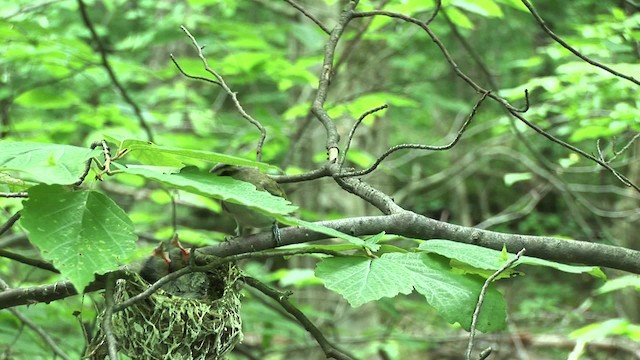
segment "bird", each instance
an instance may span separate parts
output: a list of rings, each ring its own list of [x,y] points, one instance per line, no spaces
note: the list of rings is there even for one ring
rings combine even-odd
[[[189,265],[191,254],[180,243],[176,233],[171,240],[162,242],[154,249],[149,257],[145,261],[140,272],[142,278],[151,284],[168,274],[176,271]]]
[[[235,232],[236,236],[241,236],[246,228],[253,228],[262,229],[271,226],[272,233],[277,246],[281,244],[280,232],[277,221],[271,217],[242,205],[223,201],[221,201],[222,209],[233,217],[236,223],[236,227]],[[217,176],[228,176],[238,180],[253,184],[258,191],[265,191],[276,197],[287,198],[285,191],[281,188],[277,182],[267,175],[261,172],[256,168],[224,164],[218,164],[209,171]]]

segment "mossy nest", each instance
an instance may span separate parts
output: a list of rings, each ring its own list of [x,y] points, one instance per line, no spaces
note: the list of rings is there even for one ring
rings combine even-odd
[[[205,273],[194,273],[186,275],[168,284],[145,300],[140,301],[122,311],[114,313],[112,319],[112,329],[117,341],[117,347],[120,352],[134,359],[151,359],[202,360],[223,359],[243,338],[241,330],[239,281],[240,271],[233,265],[225,265],[216,270]],[[150,285],[137,274],[132,274],[130,279],[121,279],[116,282],[114,297],[115,304],[121,303],[147,289]]]

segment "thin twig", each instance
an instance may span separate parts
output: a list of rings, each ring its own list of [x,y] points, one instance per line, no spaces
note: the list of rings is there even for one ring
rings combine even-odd
[[[23,264],[29,265],[33,267],[49,271],[56,273],[60,273],[51,263],[41,260],[29,258],[22,255],[18,254],[2,249],[0,249],[0,257],[1,257],[13,260]]]
[[[131,106],[141,126],[145,132],[148,140],[153,142],[153,135],[151,129],[147,123],[139,107],[129,95],[127,91],[119,81],[109,62],[106,49],[95,29],[91,20],[89,17],[83,0],[77,0],[82,18],[85,25],[90,31],[92,38],[96,45],[101,57],[101,61],[103,66],[107,72],[109,77],[114,85],[118,90],[123,99]]]
[[[221,83],[215,80],[200,76],[197,76],[191,75],[185,72],[174,57],[173,54],[169,54],[170,57],[172,61],[177,68],[183,76],[196,80],[198,80],[208,82],[221,86]]]
[[[354,135],[357,128],[364,119],[368,116],[374,113],[388,108],[388,104],[385,104],[369,110],[362,114],[356,121],[352,127],[347,139],[347,143],[341,159],[339,165],[340,163],[340,173],[345,161]]]
[[[479,318],[481,308],[484,301],[485,296],[489,286],[499,275],[510,267],[517,261],[519,260],[526,250],[524,247],[514,257],[508,261],[488,278],[486,280],[480,292],[478,300],[472,317],[472,321],[466,355],[466,360],[471,360],[471,355],[472,349],[477,327],[477,323]],[[484,349],[483,353],[488,350]]]
[[[479,107],[490,94],[488,91],[483,93],[479,100],[474,105],[466,120],[461,127],[454,138],[449,144],[441,146],[426,145],[420,144],[403,144],[397,145],[389,149],[376,159],[376,161],[368,168],[363,170],[351,172],[337,174],[336,177],[347,177],[362,176],[370,173],[376,169],[383,160],[394,152],[403,149],[414,149],[438,151],[447,150],[453,147],[459,140],[471,121],[474,117]]]
[[[589,58],[581,53],[559,37],[549,28],[530,2],[526,0],[521,0],[523,4],[527,7],[529,11],[533,16],[536,21],[547,34],[554,40],[582,60],[594,66],[604,70],[615,76],[625,79],[637,85],[640,85],[640,81],[631,76],[623,74],[614,70],[607,66]]]
[[[200,46],[196,39],[188,30],[185,26],[179,26],[187,35],[191,40],[198,52],[198,55],[202,62],[206,71],[215,77],[218,83],[231,98],[236,108],[242,116],[259,130],[260,136],[256,150],[256,160],[261,162],[262,148],[266,138],[266,130],[262,124],[247,113],[240,103],[237,97],[237,93],[231,90],[224,80],[222,76],[220,75],[210,67],[203,52],[204,46]],[[202,80],[202,78],[198,77],[188,76],[188,77]],[[184,71],[178,67],[181,72],[184,73]],[[212,80],[205,80],[211,82],[215,82]],[[174,64],[178,64],[174,59]]]
[[[60,349],[56,343],[47,333],[47,332],[16,309],[9,309],[9,311],[25,325],[29,328],[33,330],[37,335],[41,337],[46,344],[50,347],[55,354],[64,360],[70,360],[69,356],[61,349]],[[9,285],[2,279],[0,279],[0,291],[4,291],[10,289]]]
[[[0,228],[0,235],[4,234],[7,231],[19,220],[21,216],[21,212],[15,212]]]
[[[11,198],[27,198],[28,196],[28,192],[0,192],[0,197]]]
[[[326,339],[323,333],[296,307],[288,300],[289,294],[276,290],[272,288],[252,277],[243,277],[243,281],[249,285],[275,300],[290,314],[295,317],[298,321],[313,337],[317,342],[325,354],[326,357],[341,360],[354,359],[345,353],[344,353]]]
[[[433,12],[429,18],[425,21],[425,24],[428,25],[435,19],[439,12],[441,8],[442,2],[441,0],[437,0],[436,3],[436,5]]]
[[[623,148],[618,151],[617,152],[614,148],[613,150],[614,154],[608,161],[610,162],[617,158],[620,154],[624,153],[636,140],[640,138],[640,132],[637,132],[632,138]]]
[[[515,117],[532,129],[549,140],[579,154],[584,157],[597,163],[611,172],[623,182],[627,186],[631,187],[640,193],[640,187],[634,184],[628,179],[608,164],[599,160],[598,158],[570,144],[555,137],[537,125],[526,119],[520,114],[521,110],[510,104],[506,99],[494,94],[489,94],[488,96],[505,107],[511,115]],[[387,11],[370,11],[366,12],[357,12],[352,14],[353,17],[364,17],[382,15],[400,19],[417,25],[424,30],[438,47],[454,72],[476,91],[481,92],[487,91],[474,82],[469,76],[462,72],[442,42],[430,28],[422,21],[406,15]]]
[[[328,27],[327,27],[321,22],[311,14],[309,13],[302,7],[298,4],[291,0],[283,0],[289,4],[308,18],[321,28],[326,34],[330,34],[331,32]]]

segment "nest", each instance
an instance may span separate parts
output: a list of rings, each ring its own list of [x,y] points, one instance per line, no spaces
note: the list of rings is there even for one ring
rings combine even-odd
[[[120,352],[134,359],[151,359],[204,360],[221,359],[242,340],[240,311],[239,270],[233,265],[229,264],[210,272],[188,274],[166,285],[148,298],[114,314],[112,318],[112,329],[117,341],[117,347]],[[121,279],[116,282],[114,294],[114,303],[119,304],[147,289],[149,285],[136,273],[129,279]]]

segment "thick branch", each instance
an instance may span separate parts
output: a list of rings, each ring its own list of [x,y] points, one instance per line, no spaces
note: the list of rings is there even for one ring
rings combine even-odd
[[[461,226],[435,220],[407,211],[402,210],[391,215],[351,218],[339,220],[318,222],[318,224],[332,228],[354,236],[361,236],[377,234],[381,232],[418,239],[443,239],[475,245],[501,251],[504,244],[509,252],[515,253],[524,247],[530,256],[558,262],[607,267],[640,274],[640,251],[614,246],[584,241],[569,240],[551,237],[509,234]],[[0,293],[0,310],[13,306],[53,301],[77,294],[71,283],[66,280],[57,284],[20,289],[13,289]],[[250,236],[241,237],[215,245],[197,249],[197,253],[223,257],[269,249],[274,245],[271,231]],[[304,228],[292,227],[281,229],[281,245],[295,244],[326,239],[327,236]],[[105,288],[104,276],[88,286],[86,293]],[[139,270],[138,265],[129,267],[133,271]]]

